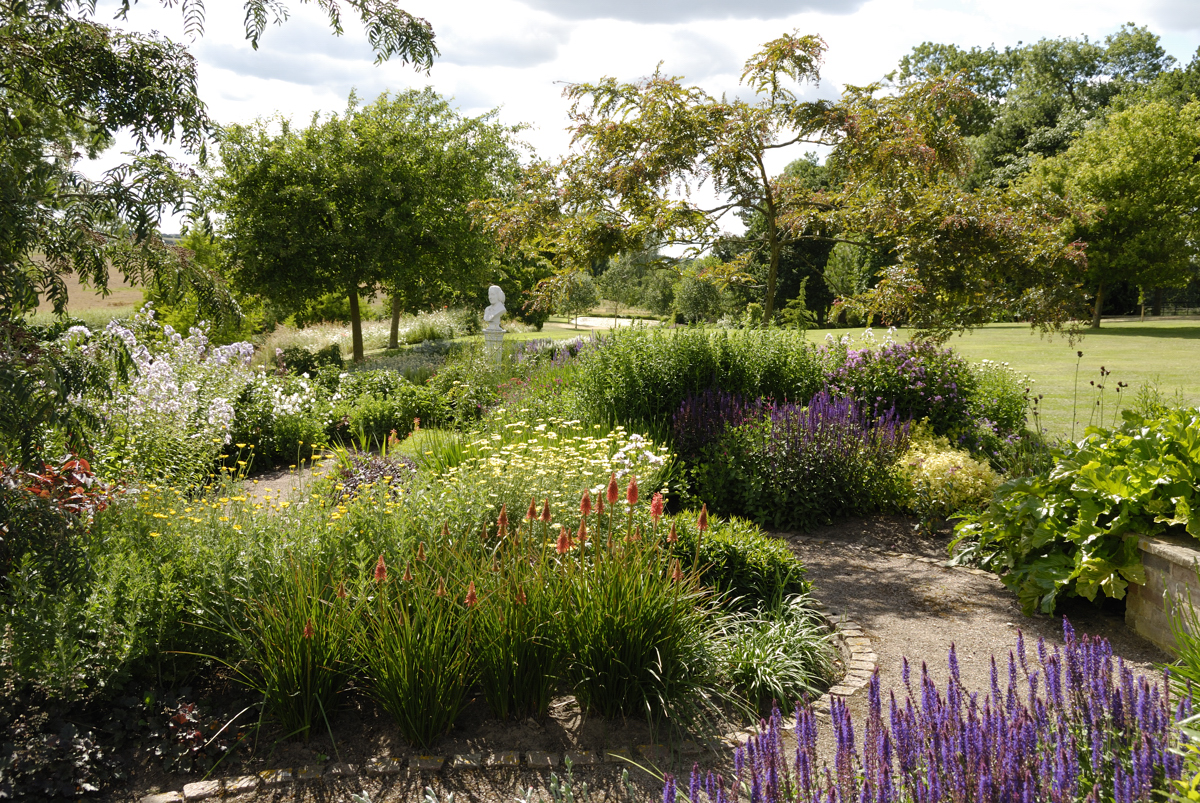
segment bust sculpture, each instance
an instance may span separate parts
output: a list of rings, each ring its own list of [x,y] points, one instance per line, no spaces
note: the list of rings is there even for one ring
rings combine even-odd
[[[505,295],[502,289],[496,285],[491,285],[488,291],[490,304],[484,309],[483,318],[485,325],[484,332],[504,332],[500,325],[501,319],[506,310],[504,305]]]

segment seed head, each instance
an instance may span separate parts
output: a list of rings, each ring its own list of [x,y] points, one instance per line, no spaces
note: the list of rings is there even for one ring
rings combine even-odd
[[[382,583],[386,581],[387,577],[387,567],[382,554],[380,554],[374,570],[374,578],[377,583]]]

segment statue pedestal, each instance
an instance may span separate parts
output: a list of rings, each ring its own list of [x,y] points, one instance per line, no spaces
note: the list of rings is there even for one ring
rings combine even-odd
[[[506,333],[504,330],[484,330],[483,335],[485,343],[485,351],[492,362],[498,365],[501,363],[503,351],[503,340]]]

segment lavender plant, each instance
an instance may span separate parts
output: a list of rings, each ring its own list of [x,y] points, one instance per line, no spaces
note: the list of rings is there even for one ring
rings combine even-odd
[[[1134,675],[1101,637],[1078,637],[1064,618],[1065,646],[1050,650],[1041,639],[1031,657],[1019,632],[1015,652],[1010,652],[1004,691],[994,657],[989,688],[978,692],[964,688],[953,646],[948,657],[949,675],[944,695],[935,685],[924,665],[914,690],[907,661],[902,670],[908,696],[900,703],[893,691],[885,709],[878,673],[868,686],[868,712],[860,750],[848,705],[836,697],[830,704],[836,747],[833,765],[817,766],[817,718],[811,707],[796,706],[795,752],[785,753],[783,720],[777,708],[758,733],[735,753],[732,779],[694,767],[685,796],[692,803],[732,803],[740,798],[766,802],[842,803],[873,801],[903,803],[973,803],[985,801],[1106,801],[1130,803],[1160,799],[1162,790],[1180,777],[1184,759],[1175,752],[1178,724],[1192,715],[1192,695],[1172,701],[1168,687]],[[674,803],[681,791],[674,778],[667,776],[663,802]]]
[[[822,390],[805,406],[790,404],[767,405],[761,418],[731,429],[708,448],[693,471],[694,493],[722,515],[743,515],[778,528],[807,528],[847,514],[862,513],[896,503],[901,488],[892,467],[906,446],[908,426],[893,409],[870,412],[867,406]]]

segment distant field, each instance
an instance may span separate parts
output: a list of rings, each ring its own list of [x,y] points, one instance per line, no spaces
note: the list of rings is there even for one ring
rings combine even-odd
[[[110,276],[110,293],[104,297],[94,289],[81,284],[76,276],[66,277],[68,296],[67,312],[71,315],[82,320],[90,326],[101,327],[113,319],[132,315],[143,300],[142,290],[124,283],[119,273],[115,273]],[[32,319],[38,322],[48,322],[52,316],[52,308],[50,304],[42,303]]]
[[[1089,382],[1100,382],[1100,367],[1112,372],[1105,383],[1105,423],[1110,424],[1121,403],[1115,391],[1118,381],[1129,383],[1119,396],[1130,397],[1144,383],[1152,383],[1167,397],[1178,395],[1188,404],[1200,405],[1200,319],[1168,319],[1142,323],[1135,321],[1104,322],[1100,330],[1086,330],[1081,340],[1071,346],[1064,337],[1044,338],[1021,324],[994,324],[950,340],[947,344],[973,363],[984,359],[1005,362],[1032,379],[1032,393],[1044,396],[1040,403],[1042,428],[1049,434],[1070,437],[1074,418],[1076,438],[1097,414],[1093,411],[1098,392]],[[815,330],[808,334],[814,340],[823,338],[827,331]],[[863,330],[842,330],[836,334],[848,333],[857,340]],[[1077,363],[1078,367],[1078,402],[1074,401]],[[908,337],[906,330],[897,330],[897,339]],[[874,330],[880,337],[884,330]]]

